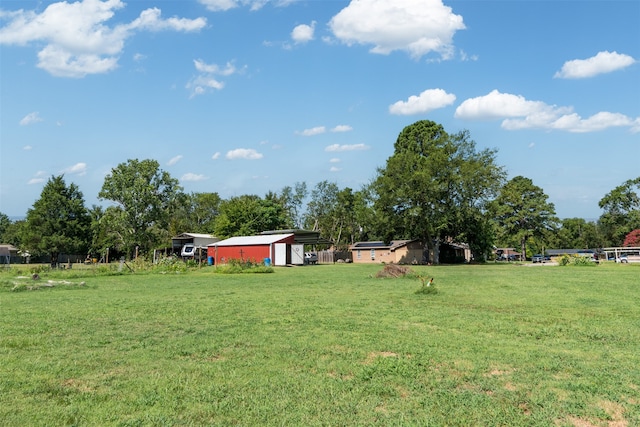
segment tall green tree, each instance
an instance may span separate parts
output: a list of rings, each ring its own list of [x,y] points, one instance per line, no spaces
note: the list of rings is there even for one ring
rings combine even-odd
[[[258,234],[264,231],[287,228],[287,215],[282,205],[270,199],[263,199],[256,195],[241,195],[221,202],[219,208],[219,213],[215,220],[214,232],[217,237],[223,238],[244,235],[253,235]]]
[[[496,164],[496,151],[488,149],[478,151],[468,132],[464,131],[450,136],[441,125],[424,119],[406,127],[399,134],[394,146],[394,154],[388,159],[384,168],[378,169],[378,176],[372,184],[377,198],[374,205],[378,218],[378,234],[383,235],[385,240],[404,238],[419,238],[433,254],[433,263],[439,263],[439,248],[443,242],[465,238],[473,241],[474,251],[481,253],[487,251],[487,236],[481,236],[476,232],[481,229],[488,229],[486,211],[487,203],[496,193],[503,179],[504,171]]]
[[[22,246],[33,254],[50,254],[52,267],[57,266],[60,253],[73,254],[84,253],[88,248],[90,237],[90,217],[84,203],[83,195],[74,183],[67,186],[62,175],[51,177],[45,185],[40,197],[28,211],[25,225],[22,229]]]
[[[156,160],[129,160],[118,165],[105,178],[98,198],[111,201],[116,205],[107,207],[103,218],[110,233],[117,237],[118,248],[132,254],[136,246],[144,253],[152,249],[157,245],[169,238],[168,226],[170,218],[180,204],[184,203],[185,197],[177,180],[171,177],[169,173],[161,170]]]
[[[289,218],[289,222],[292,228],[300,228],[304,225],[302,221],[303,215],[303,203],[308,194],[307,186],[306,182],[296,182],[293,187],[289,186],[285,186],[275,198],[283,207],[286,213]]]
[[[204,192],[200,193],[192,193],[185,196],[184,202],[178,204],[175,212],[170,221],[169,229],[172,236],[185,232],[200,233],[205,233],[209,234],[214,232],[215,220],[219,212],[219,206],[222,201],[221,197],[215,192]]]
[[[338,195],[340,191],[336,183],[325,180],[320,182],[312,189],[310,199],[307,205],[304,222],[306,229],[320,232],[320,236],[331,241],[335,241],[335,213],[338,207]]]
[[[5,235],[7,231],[8,231],[12,224],[12,222],[9,217],[5,214],[0,212],[0,243],[10,243],[6,240]]]
[[[620,246],[623,242],[626,235],[634,229],[640,228],[640,196],[638,192],[640,189],[640,177],[628,180],[608,193],[600,200],[599,205],[604,212],[599,219],[599,223],[603,231],[606,246]]]
[[[555,215],[555,208],[553,203],[548,202],[548,197],[541,188],[533,184],[531,179],[520,176],[516,176],[503,186],[498,196],[492,203],[492,209],[503,241],[513,239],[519,241],[522,257],[526,257],[526,246],[528,239],[535,238],[543,240],[548,239],[551,233],[555,230],[558,220]]]
[[[591,249],[603,247],[603,238],[599,231],[596,223],[587,221],[582,218],[568,218],[560,221],[560,226],[555,235],[553,241],[554,246],[558,248],[569,248],[584,249],[591,248]]]

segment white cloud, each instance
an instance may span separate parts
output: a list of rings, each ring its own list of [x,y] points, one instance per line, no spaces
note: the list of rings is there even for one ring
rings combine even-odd
[[[296,44],[306,43],[314,39],[314,33],[316,22],[312,21],[313,22],[309,25],[304,24],[298,25],[293,29],[291,33],[291,37]]]
[[[49,4],[41,13],[31,10],[21,10],[4,15],[9,18],[8,24],[0,29],[0,44],[25,46],[31,44],[43,46],[38,53],[38,66],[54,76],[80,78],[90,74],[106,73],[116,68],[127,38],[139,31],[159,31],[170,30],[187,32],[201,30],[206,24],[206,18],[187,19],[174,17],[167,19],[161,18],[161,11],[156,8],[143,10],[133,22],[112,26],[106,25],[117,11],[125,7],[125,3],[120,0],[83,0],[71,3],[64,1]]]
[[[34,176],[34,177],[30,179],[27,183],[28,185],[37,184],[44,182],[47,175],[47,172],[43,171],[38,171]]]
[[[389,111],[391,114],[402,115],[408,115],[426,113],[441,108],[452,105],[456,98],[456,96],[441,89],[429,89],[424,91],[417,96],[414,95],[409,97],[407,101],[398,101],[389,107]]]
[[[61,171],[61,173],[66,174],[71,174],[76,175],[83,176],[86,174],[87,170],[87,164],[82,162],[76,164],[66,168]]]
[[[27,151],[31,151],[33,147],[29,145],[27,145],[23,147],[23,150]]]
[[[153,32],[168,30],[186,32],[198,31],[206,26],[207,20],[201,17],[194,19],[181,18],[173,17],[165,19],[161,18],[161,10],[157,8],[151,8],[142,11],[138,18],[131,22],[126,28],[130,30],[142,30],[155,31]]]
[[[183,157],[182,155],[178,155],[170,159],[167,163],[168,166],[172,166],[178,163]]]
[[[300,132],[295,132],[298,134],[304,136],[313,136],[321,134],[323,134],[327,131],[325,126],[317,126],[319,127],[315,127],[307,129],[306,129]]]
[[[19,125],[24,126],[32,124],[43,121],[44,120],[40,117],[38,112],[34,112],[27,114],[25,117],[20,120]]]
[[[198,1],[211,11],[216,12],[226,11],[241,6],[248,6],[253,11],[257,11],[269,3],[269,0],[200,0]],[[274,5],[279,7],[288,5],[298,0],[277,0],[271,1]]]
[[[212,157],[213,160],[217,160],[220,157],[221,153],[219,152],[217,152],[213,154]]]
[[[360,143],[361,144],[344,145],[334,144],[326,147],[324,151],[331,152],[355,151],[362,150],[368,150],[370,147],[364,144]]]
[[[199,0],[199,2],[205,6],[208,10],[216,12],[219,11],[225,11],[239,6],[238,1],[234,0]]]
[[[262,154],[253,149],[238,148],[238,149],[231,150],[227,152],[226,157],[227,159],[232,160],[242,159],[251,160],[261,159],[263,156]]]
[[[348,132],[353,130],[353,128],[351,126],[347,125],[339,125],[330,130],[332,131],[331,132],[337,133]]]
[[[221,67],[216,64],[208,64],[199,59],[194,61],[194,65],[199,74],[193,78],[186,84],[186,88],[191,91],[191,97],[203,94],[209,91],[216,90],[220,90],[224,88],[224,82],[219,81],[217,76],[221,76],[226,77],[242,71],[237,69],[232,62],[227,62],[226,67]]]
[[[625,68],[637,62],[633,57],[615,52],[602,51],[590,58],[582,60],[578,59],[565,62],[561,70],[555,73],[554,78],[576,79],[593,77],[600,74],[608,73]]]
[[[334,166],[330,168],[329,171],[334,173],[337,172],[341,171],[342,169]]]
[[[438,53],[442,59],[450,59],[454,53],[453,37],[458,30],[466,29],[462,17],[453,13],[450,7],[443,5],[442,0],[407,0],[393,2],[388,0],[354,0],[330,20],[329,26],[335,37],[347,45],[359,44],[372,45],[371,53],[386,54],[398,50],[407,52],[410,56],[417,59],[431,52]]]
[[[331,163],[339,163],[342,161],[338,158],[332,158],[328,161]]]
[[[185,182],[189,181],[193,182],[206,180],[210,179],[204,175],[201,174],[187,173],[181,177],[180,181]]]
[[[618,113],[602,112],[597,113],[588,118],[584,119],[573,111],[573,108],[548,105],[540,101],[529,101],[520,95],[506,94],[495,90],[487,95],[465,100],[456,110],[454,117],[467,120],[480,119],[484,120],[503,119],[501,127],[508,130],[531,129],[559,130],[577,133],[589,132],[602,130],[612,127],[630,127],[631,132],[636,132],[638,120]]]

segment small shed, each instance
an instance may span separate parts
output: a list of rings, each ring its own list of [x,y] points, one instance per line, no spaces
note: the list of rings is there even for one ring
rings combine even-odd
[[[197,248],[206,248],[209,244],[214,243],[220,240],[212,235],[208,234],[196,233],[183,233],[179,235],[172,238],[172,246],[175,251],[179,251],[186,244],[193,244]]]
[[[0,244],[0,264],[5,264],[9,266],[11,262],[11,258],[17,256],[18,252],[17,248],[10,244]]]
[[[354,263],[380,263],[413,264],[422,262],[424,247],[418,240],[394,240],[389,243],[378,241],[358,242],[349,247],[352,254],[352,259]]]
[[[285,234],[278,234],[251,236],[238,236],[212,243],[208,245],[207,253],[208,257],[211,257],[216,265],[227,263],[230,259],[243,260],[252,260],[255,262],[261,262],[267,259],[274,265],[285,265],[291,262],[292,246],[295,247],[294,233],[287,233]]]

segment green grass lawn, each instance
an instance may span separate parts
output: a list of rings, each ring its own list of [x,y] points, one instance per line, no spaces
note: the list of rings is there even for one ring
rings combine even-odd
[[[0,425],[159,426],[241,425],[246,426],[392,426],[640,426],[640,266],[607,264],[596,267],[565,267],[502,265],[413,267],[417,273],[434,277],[438,294],[415,294],[422,284],[418,278],[375,279],[382,266],[342,265],[276,268],[274,274],[212,274],[213,266],[183,274],[130,274],[104,277],[67,272],[70,281],[85,286],[62,286],[34,291],[11,292],[15,280],[9,272],[0,273]]]

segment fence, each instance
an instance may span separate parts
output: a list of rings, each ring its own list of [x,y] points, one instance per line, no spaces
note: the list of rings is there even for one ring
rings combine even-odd
[[[319,264],[332,264],[336,262],[352,262],[351,255],[350,251],[330,251],[318,251],[317,255]]]

